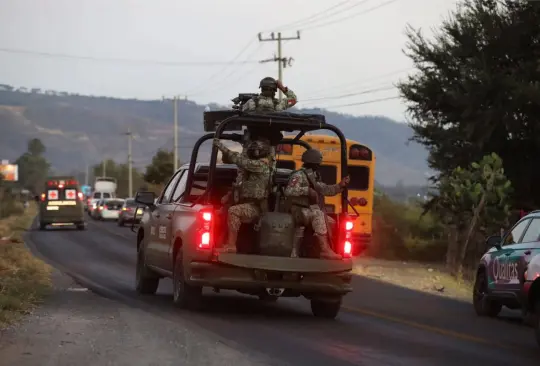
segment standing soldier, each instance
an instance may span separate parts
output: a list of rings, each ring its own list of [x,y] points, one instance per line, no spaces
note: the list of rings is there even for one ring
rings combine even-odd
[[[298,102],[294,92],[283,85],[280,81],[270,77],[261,79],[259,88],[261,89],[260,95],[247,101],[242,107],[242,112],[274,112],[283,111],[294,106]],[[265,140],[264,143],[270,143],[270,158],[272,170],[274,172],[277,164],[275,147],[279,144],[283,136],[281,133],[276,133],[273,131],[269,131],[263,128],[261,129],[252,128],[247,131],[247,135],[243,145],[242,155],[246,157],[246,147],[251,141],[258,140]],[[234,197],[234,193],[237,189],[242,181],[243,171],[240,169],[234,186],[233,191],[224,196],[221,201],[225,204],[233,202],[238,203]],[[285,94],[286,98],[280,101],[274,96],[279,88]],[[226,162],[226,159],[222,161]]]
[[[333,185],[327,185],[322,182],[318,173],[319,168],[322,161],[322,155],[317,149],[309,149],[302,156],[303,167],[292,174],[285,190],[285,195],[290,198],[292,213],[298,226],[311,226],[314,232],[314,237],[319,245],[321,258],[330,259],[341,259],[340,255],[335,253],[330,246],[328,237],[329,233],[328,226],[332,224],[333,220],[324,213],[319,204],[325,199],[321,196],[334,196],[340,193],[346,188],[350,181],[350,177],[345,177],[340,183]],[[298,256],[296,244],[292,256]]]
[[[242,108],[242,112],[266,112],[283,111],[294,106],[298,102],[295,93],[291,90],[283,85],[280,81],[270,77],[265,77],[260,82],[260,87],[261,91],[260,95],[247,101]],[[280,101],[274,96],[279,88],[284,93],[286,97]]]
[[[236,253],[236,243],[239,229],[242,223],[253,223],[259,219],[261,215],[266,209],[267,199],[269,192],[271,165],[268,158],[270,150],[269,144],[259,140],[250,142],[247,147],[245,156],[237,152],[233,152],[221,143],[218,139],[214,139],[214,144],[223,154],[224,158],[235,164],[244,172],[241,184],[240,183],[238,201],[228,209],[228,237],[226,245],[222,251]]]

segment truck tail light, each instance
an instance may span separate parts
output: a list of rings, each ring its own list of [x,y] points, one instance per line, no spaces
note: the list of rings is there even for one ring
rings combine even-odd
[[[40,199],[41,197],[41,201],[44,202],[46,198],[46,194],[44,193],[42,193]]]
[[[202,210],[200,213],[201,228],[200,229],[200,239],[198,245],[198,249],[204,250],[208,250],[212,248],[212,244],[213,239],[212,235],[213,221],[213,212],[210,210]]]
[[[77,195],[79,200],[82,201],[83,201],[84,196],[82,192],[78,192]]]
[[[347,258],[351,258],[352,254],[352,231],[354,227],[354,223],[352,218],[348,217],[343,221],[344,237],[343,243],[342,245],[343,257]]]

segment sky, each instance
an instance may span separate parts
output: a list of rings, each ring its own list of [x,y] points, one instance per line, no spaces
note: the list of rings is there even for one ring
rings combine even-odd
[[[408,24],[430,35],[457,4],[455,0],[167,0],[0,0],[0,84],[69,92],[89,95],[144,99],[158,99],[180,95],[201,104],[213,103],[226,104],[240,92],[257,93],[260,79],[267,76],[278,77],[277,62],[258,63],[277,54],[277,42],[258,42],[258,32],[266,39],[272,31],[282,31],[282,37],[295,37],[300,31],[300,40],[282,41],[283,56],[294,60],[283,71],[283,83],[297,93],[300,107],[317,107],[354,115],[384,115],[399,121],[406,121],[405,104],[399,99],[379,100],[399,96],[394,84],[414,71],[411,61],[402,53],[407,41],[404,30]]]

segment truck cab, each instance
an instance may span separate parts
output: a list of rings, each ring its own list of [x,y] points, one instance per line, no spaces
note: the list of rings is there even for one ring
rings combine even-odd
[[[237,253],[226,253],[216,250],[224,246],[226,235],[227,209],[221,205],[221,199],[231,188],[238,172],[236,165],[217,164],[217,148],[213,146],[210,163],[197,163],[198,150],[203,142],[216,138],[240,142],[241,136],[223,132],[253,126],[271,128],[280,131],[299,131],[296,139],[286,139],[288,143],[295,143],[309,147],[306,142],[298,140],[304,133],[322,128],[335,132],[342,144],[342,174],[347,175],[346,140],[340,130],[324,121],[324,116],[283,113],[249,115],[233,112],[215,124],[215,132],[204,135],[195,143],[190,163],[183,166],[175,173],[157,199],[152,192],[137,192],[135,199],[138,204],[146,206],[137,233],[137,253],[136,290],[142,294],[155,294],[161,277],[173,278],[173,301],[181,307],[195,308],[203,304],[202,287],[209,287],[216,291],[233,290],[256,296],[265,301],[274,301],[281,297],[304,297],[310,300],[313,314],[320,317],[335,318],[340,310],[342,297],[352,290],[351,232],[354,224],[347,212],[347,191],[342,192],[343,212],[332,214],[337,222],[332,237],[333,249],[344,257],[339,260],[320,259],[314,248],[311,229],[306,228],[302,242],[300,258],[290,257],[295,239],[295,224],[283,191],[293,170],[277,169],[272,180],[267,212],[262,216],[261,225],[241,225],[237,243]]]

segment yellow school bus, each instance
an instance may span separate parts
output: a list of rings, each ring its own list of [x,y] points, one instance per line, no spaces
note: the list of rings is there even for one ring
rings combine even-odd
[[[374,181],[376,158],[372,150],[368,147],[355,141],[347,139],[348,161],[348,173],[351,179],[349,187],[349,200],[355,209],[349,207],[348,211],[352,215],[356,215],[355,210],[358,214],[353,231],[354,249],[353,254],[357,255],[371,243],[372,231],[372,221],[374,190]],[[335,184],[341,180],[340,157],[340,143],[338,137],[323,135],[307,135],[300,138],[314,148],[320,150],[323,156],[323,162],[320,169],[321,178],[325,184]],[[278,161],[276,167],[295,170],[300,169],[302,165],[301,157],[305,149],[299,145],[282,144],[277,147]],[[341,200],[339,196],[325,198],[325,207],[328,212],[341,212]]]

